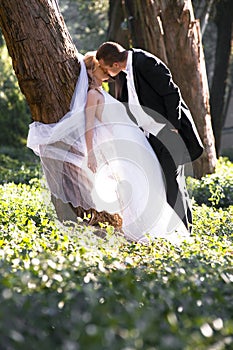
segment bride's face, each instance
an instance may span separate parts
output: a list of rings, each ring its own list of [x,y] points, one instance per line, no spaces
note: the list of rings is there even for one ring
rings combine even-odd
[[[93,76],[98,80],[105,81],[109,79],[109,77],[106,71],[101,68],[98,64],[96,64],[95,69],[93,71]]]

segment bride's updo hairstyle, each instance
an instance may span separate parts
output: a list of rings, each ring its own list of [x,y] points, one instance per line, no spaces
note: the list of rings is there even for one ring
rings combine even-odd
[[[86,69],[92,71],[93,73],[96,69],[98,65],[98,62],[96,58],[96,51],[90,51],[86,53],[84,57],[84,62],[86,66]]]
[[[99,64],[96,58],[96,51],[90,51],[86,53],[84,57],[84,62],[87,70],[88,78],[88,82],[89,88],[92,87],[93,83],[93,74],[98,66]]]

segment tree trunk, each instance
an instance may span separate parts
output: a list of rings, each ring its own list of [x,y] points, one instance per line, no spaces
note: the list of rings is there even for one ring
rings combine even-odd
[[[161,1],[161,16],[165,32],[164,37],[169,66],[172,72],[175,81],[180,88],[183,97],[189,107],[192,114],[205,148],[204,154],[198,160],[194,162],[194,173],[196,177],[200,177],[205,174],[214,172],[216,161],[216,156],[214,138],[211,123],[209,96],[209,91],[203,50],[202,45],[199,21],[195,20],[193,12],[192,5],[190,0],[184,1],[176,1],[169,0],[165,1]]]
[[[80,69],[76,53],[76,49],[72,42],[71,38],[57,7],[55,0],[32,0],[28,1],[6,0],[0,0],[0,26],[2,30],[20,87],[25,96],[31,111],[33,120],[45,123],[52,123],[58,121],[69,109],[71,99]],[[62,203],[52,196],[52,200],[54,204],[58,217],[61,221],[66,220],[75,220],[74,209],[71,205]]]
[[[196,177],[200,177],[206,174],[214,171],[216,163],[216,156],[214,144],[214,140],[211,123],[209,101],[209,95],[204,56],[202,48],[199,24],[194,18],[191,1],[187,0],[181,0],[177,1],[169,0],[155,0],[154,2],[147,0],[141,0],[135,1],[125,0],[124,3],[126,8],[127,20],[129,21],[130,39],[127,48],[131,45],[135,47],[140,47],[153,53],[164,61],[168,66],[173,74],[174,80],[180,88],[185,101],[190,109],[204,145],[205,149],[203,156],[194,162],[194,173]]]
[[[113,40],[119,42],[121,41],[122,45],[128,45],[129,39],[130,41],[129,36],[128,23],[126,19],[125,18],[123,9],[122,5],[122,1],[117,0],[109,0],[109,24],[107,36],[109,41]]]
[[[131,44],[135,47],[143,48],[148,51],[152,53],[157,55],[164,63],[168,64],[165,45],[164,44],[163,35],[164,33],[161,21],[159,15],[160,10],[157,4],[152,2],[151,0],[137,1],[125,0],[125,13],[127,17],[129,25],[130,36]]]
[[[202,38],[203,36],[206,28],[209,22],[210,17],[216,0],[197,0],[195,1],[196,0],[192,1],[195,13],[197,19],[199,19],[200,23]]]
[[[61,15],[56,5],[56,0],[32,0],[28,1],[6,0],[0,0],[0,27],[5,38],[9,53],[12,59],[13,67],[17,76],[21,90],[25,96],[28,104],[30,108],[33,120],[48,123],[56,122],[68,111],[70,102],[79,72],[79,66],[76,54],[76,49],[72,42],[71,38]]]
[[[217,27],[217,42],[215,58],[215,67],[210,97],[211,105],[211,109],[212,121],[216,144],[217,153],[219,153],[221,141],[221,137],[222,129],[224,125],[224,115],[225,95],[227,83],[227,77],[230,58],[231,48],[232,33],[233,13],[233,0],[227,0],[225,1],[221,1],[217,4],[216,9],[217,12],[215,20]]]
[[[107,35],[108,40],[111,41],[115,41],[121,43],[122,47],[127,47],[129,42],[130,42],[128,23],[123,10],[122,0],[109,0],[109,11],[108,15],[109,23]],[[109,91],[113,96],[115,88],[114,83],[109,83]]]

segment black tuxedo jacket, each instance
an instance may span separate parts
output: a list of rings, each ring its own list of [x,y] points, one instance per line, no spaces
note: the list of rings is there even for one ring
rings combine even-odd
[[[180,135],[186,147],[189,154],[186,156],[183,155],[183,163],[197,158],[203,153],[203,146],[199,136],[191,114],[188,108],[182,98],[179,89],[172,79],[171,73],[164,63],[157,57],[145,51],[138,49],[132,49],[133,53],[132,61],[134,80],[136,90],[140,104],[145,111],[156,121],[167,125],[167,130],[173,128],[178,129]],[[120,72],[115,81],[115,97],[122,102],[128,102],[128,95],[126,75],[124,72]],[[165,132],[162,130],[158,135]],[[167,134],[165,137],[169,137]]]

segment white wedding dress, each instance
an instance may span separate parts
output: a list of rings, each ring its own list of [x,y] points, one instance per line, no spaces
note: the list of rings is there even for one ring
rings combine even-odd
[[[27,145],[38,155],[40,156],[49,189],[54,196],[65,202],[69,202],[75,207],[81,206],[86,209],[93,208],[99,211],[106,211],[112,214],[117,213],[121,216],[123,221],[122,230],[128,239],[144,242],[157,237],[166,238],[175,243],[189,236],[188,232],[181,220],[167,202],[161,167],[155,154],[142,131],[131,121],[126,112],[125,106],[103,90],[101,91],[105,101],[101,119],[95,118],[94,139],[93,137],[94,151],[97,161],[97,172],[93,173],[87,166],[87,152],[85,138],[85,116],[84,112],[87,90],[87,76],[85,66],[81,59],[81,73],[78,80],[72,101],[70,111],[58,123],[46,124],[35,122],[30,125]]]

